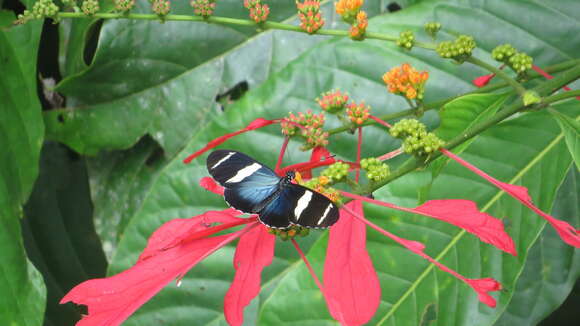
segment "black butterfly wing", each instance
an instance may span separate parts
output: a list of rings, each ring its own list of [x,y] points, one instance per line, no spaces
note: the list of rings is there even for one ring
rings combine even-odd
[[[280,178],[272,170],[244,154],[236,151],[226,150],[216,150],[210,154],[207,160],[207,168],[209,172],[216,181],[225,188],[224,196],[226,201],[230,206],[247,213],[255,213],[262,208],[262,203],[276,192]]]
[[[267,225],[272,225],[281,224],[285,220],[292,224],[310,228],[327,228],[336,223],[339,217],[339,211],[337,206],[326,197],[321,194],[299,185],[293,184],[286,184],[280,191],[277,197],[268,204],[263,210],[259,212],[259,217],[262,222]],[[289,226],[284,224],[282,228]]]
[[[240,152],[229,150],[216,150],[209,155],[206,162],[207,170],[218,183],[224,187],[229,188],[234,188],[241,185],[262,185],[277,183],[280,178],[269,168],[263,165],[252,158]]]

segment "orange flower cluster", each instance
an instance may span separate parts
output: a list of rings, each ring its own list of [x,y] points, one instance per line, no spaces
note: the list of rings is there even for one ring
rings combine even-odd
[[[370,114],[370,107],[363,102],[362,101],[359,105],[353,102],[348,105],[347,106],[347,114],[349,118],[354,124],[358,125],[362,125],[368,118]]]
[[[366,31],[366,29],[368,25],[368,19],[367,15],[365,11],[360,11],[356,16],[356,22],[351,26],[350,31],[350,37],[356,40],[359,40],[363,38]]]
[[[298,124],[307,128],[301,130],[304,135],[306,129],[311,128],[317,129],[323,127],[325,121],[325,117],[323,113],[317,114],[319,115],[313,113],[312,110],[308,110],[306,114],[299,112],[297,116],[292,113],[289,113],[287,121],[282,121],[281,124],[282,129],[282,133],[286,135],[291,136],[295,135],[298,128],[295,124]]]
[[[324,20],[321,15],[320,10],[320,4],[319,0],[307,0],[302,3],[295,1],[298,9],[298,15],[301,22],[300,27],[302,29],[310,34],[314,33],[324,25]]]
[[[244,0],[244,7],[248,9],[250,12],[249,16],[254,22],[259,23],[265,22],[270,12],[269,6],[266,4],[262,4],[260,0]]]
[[[364,3],[364,0],[340,0],[337,2],[335,2],[335,9],[338,14],[342,16],[342,18],[346,21],[352,20],[356,15]]]
[[[192,0],[190,3],[191,5],[194,9],[194,13],[199,16],[206,17],[208,17],[212,15],[215,9],[216,5],[215,0]]]
[[[315,178],[305,181],[302,177],[299,172],[296,172],[295,179],[297,183],[313,190],[317,192],[322,194],[334,202],[340,202],[340,193],[336,189],[329,187],[330,181],[331,181],[329,177],[321,175]]]
[[[424,86],[429,76],[428,71],[418,71],[406,63],[399,67],[395,67],[383,75],[383,81],[387,84],[389,92],[395,94],[404,96],[408,99],[417,99],[421,100],[423,98]]]
[[[349,98],[347,93],[343,93],[339,90],[333,90],[322,94],[322,99],[317,98],[316,100],[320,106],[323,110],[332,113],[336,113],[342,110]]]

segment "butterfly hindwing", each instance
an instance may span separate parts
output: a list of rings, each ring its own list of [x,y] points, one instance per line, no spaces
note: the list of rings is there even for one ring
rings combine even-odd
[[[243,212],[252,214],[257,213],[262,208],[261,204],[276,192],[278,187],[277,184],[265,186],[247,186],[243,184],[233,188],[225,188],[224,197],[227,203],[231,206]]]
[[[294,224],[305,227],[314,228],[327,228],[333,225],[339,219],[339,209],[332,201],[325,196],[319,193],[302,186],[294,184],[288,184],[285,190],[289,189],[296,194],[300,193],[296,200],[293,211],[289,218],[291,223]]]
[[[339,213],[337,206],[326,197],[305,187],[294,184],[286,184],[280,191],[279,195],[259,213],[260,220],[265,224],[268,225],[275,221],[281,221],[285,218],[291,224],[312,228],[327,228],[334,224],[338,219]]]
[[[284,187],[270,203],[269,203],[258,213],[260,221],[264,224],[270,227],[281,228],[286,228],[291,225],[290,220],[293,213],[293,209],[296,203],[297,199],[301,192],[300,189]]]

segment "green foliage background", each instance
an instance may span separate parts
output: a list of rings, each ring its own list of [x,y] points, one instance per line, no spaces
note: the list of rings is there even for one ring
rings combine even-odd
[[[66,107],[55,107],[44,100],[42,108],[37,87],[37,56],[47,55],[41,43],[42,23],[37,21],[21,26],[9,26],[15,16],[5,10],[0,13],[0,175],[0,325],[72,325],[81,315],[77,306],[56,304],[70,288],[85,279],[115,274],[133,265],[152,231],[168,220],[226,207],[222,199],[198,187],[196,182],[207,174],[203,157],[186,166],[180,161],[215,137],[239,129],[257,117],[274,118],[315,107],[314,98],[333,88],[345,89],[356,101],[365,100],[377,116],[406,109],[405,101],[387,93],[380,75],[404,61],[430,73],[425,102],[441,100],[474,90],[470,80],[487,72],[468,64],[457,65],[425,50],[404,51],[385,41],[354,42],[349,39],[199,23],[116,20],[65,20],[58,25],[58,69],[62,78],[54,90],[66,97]],[[494,277],[504,284],[495,310],[479,303],[473,290],[371,230],[368,234],[368,248],[381,282],[382,302],[370,325],[536,325],[561,305],[580,275],[580,254],[561,240],[539,217],[456,164],[441,159],[427,169],[409,174],[374,193],[375,198],[410,207],[429,199],[462,198],[475,201],[479,208],[504,219],[520,255],[512,257],[443,222],[370,206],[364,211],[369,219],[396,234],[427,244],[427,253],[470,278]],[[578,57],[580,50],[580,3],[576,1],[441,1],[400,1],[403,10],[389,14],[386,1],[366,1],[365,8],[372,18],[368,30],[395,35],[408,28],[421,36],[423,22],[436,20],[443,24],[442,38],[450,38],[453,32],[473,35],[479,44],[474,54],[492,64],[489,54],[496,45],[508,42],[531,55],[541,68]],[[555,114],[542,111],[525,113],[491,128],[460,148],[461,156],[503,181],[526,186],[537,206],[579,227],[578,172],[570,152],[577,156],[579,101],[571,100],[554,105]],[[223,298],[233,277],[233,244],[217,252],[188,273],[180,287],[170,285],[127,320],[126,325],[224,325]],[[246,325],[337,325],[328,313],[322,297],[293,248],[280,241],[273,264],[264,270],[262,292],[245,311]],[[494,93],[470,95],[456,99],[437,112],[429,111],[422,119],[444,139],[450,139],[478,121],[488,118],[512,99],[505,88]],[[275,126],[230,139],[226,146],[246,153],[273,166],[283,137]],[[395,149],[400,145],[377,126],[364,129],[363,156],[375,156]],[[315,232],[300,242],[320,276],[324,264],[327,232]],[[329,149],[341,158],[354,159],[357,140],[347,133],[331,136]],[[271,2],[272,20],[297,23],[293,2]],[[245,19],[247,12],[238,0],[221,0],[215,15]],[[322,1],[328,28],[348,28],[334,12],[331,1]],[[243,82],[250,88],[239,98],[215,99]],[[296,163],[309,157],[291,142],[287,163]],[[185,1],[172,3],[172,13],[191,14],[191,6]],[[148,2],[139,0],[136,12],[149,12]],[[102,8],[111,8],[110,2],[102,2]]]

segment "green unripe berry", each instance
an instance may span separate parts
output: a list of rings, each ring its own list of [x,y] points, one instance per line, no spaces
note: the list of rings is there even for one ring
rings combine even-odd
[[[517,52],[515,48],[510,44],[504,44],[498,46],[492,50],[492,58],[498,61],[502,62],[506,62]]]
[[[441,28],[441,24],[437,22],[427,22],[429,23],[425,23],[424,28],[427,34],[431,36],[431,38],[435,39],[437,33]]]
[[[348,174],[350,167],[347,163],[341,162],[337,162],[331,165],[323,171],[322,171],[321,175],[328,177],[331,181],[332,182],[337,182],[345,178]]]
[[[414,34],[412,31],[404,31],[400,33],[399,38],[396,42],[398,46],[399,46],[405,49],[409,50],[413,47],[415,39]]]
[[[532,68],[533,60],[531,57],[526,54],[522,52],[519,52],[515,54],[509,59],[509,64],[510,66],[516,73],[521,74],[525,72],[527,70]]]
[[[473,49],[477,46],[472,36],[464,35],[460,35],[453,41],[448,41],[440,42],[437,46],[436,51],[441,57],[446,58],[450,58],[460,62],[464,61],[471,56]]]

